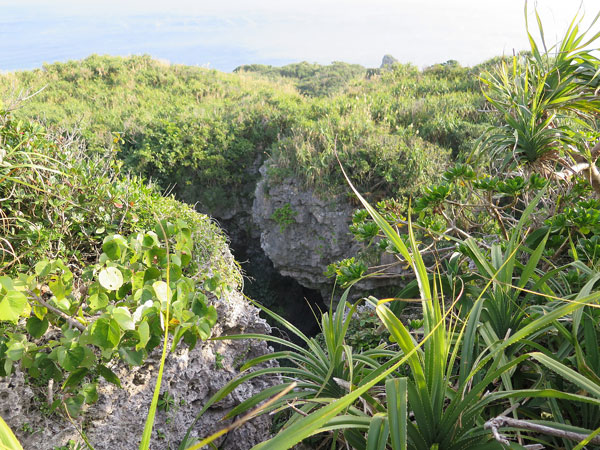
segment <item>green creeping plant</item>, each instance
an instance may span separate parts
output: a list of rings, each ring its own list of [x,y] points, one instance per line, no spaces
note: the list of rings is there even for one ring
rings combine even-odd
[[[276,209],[273,213],[271,219],[275,221],[279,226],[281,234],[286,230],[288,226],[289,226],[295,222],[295,217],[297,216],[298,212],[292,209],[291,204],[287,203],[281,207]]]
[[[127,237],[116,234],[105,237],[98,263],[83,268],[82,274],[76,274],[61,260],[41,260],[34,266],[34,273],[0,277],[0,376],[9,376],[17,365],[32,379],[42,385],[52,380],[60,387],[50,409],[64,408],[72,416],[77,416],[84,404],[94,403],[98,399],[97,386],[100,378],[120,386],[119,380],[108,364],[119,359],[130,365],[142,365],[151,351],[160,344],[166,328],[173,336],[171,351],[182,340],[193,347],[199,339],[207,339],[218,317],[215,308],[207,304],[206,292],[218,288],[218,284],[196,275],[199,269],[192,255],[193,243],[191,230],[185,222],[179,220],[174,223],[162,221],[154,231],[139,232]]]

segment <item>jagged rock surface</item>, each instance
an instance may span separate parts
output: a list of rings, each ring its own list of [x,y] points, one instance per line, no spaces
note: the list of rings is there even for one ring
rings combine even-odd
[[[272,351],[265,343],[255,340],[201,342],[191,351],[183,344],[175,352],[168,355],[163,377],[162,392],[168,391],[175,401],[168,411],[157,411],[151,448],[176,448],[198,412],[211,396],[237,375],[239,366],[249,359]],[[142,367],[129,367],[121,362],[111,369],[120,377],[123,390],[102,380],[98,389],[99,399],[76,421],[82,428],[96,450],[110,449],[129,450],[138,448],[152,396],[160,361],[160,349],[156,349]],[[64,445],[71,439],[80,443],[80,437],[73,425],[57,416],[47,416],[39,411],[47,393],[27,382],[20,371],[0,381],[1,415],[15,432],[25,448],[50,449]],[[247,303],[240,293],[234,291],[228,297],[215,302],[220,319],[212,335],[248,333],[270,333],[270,327],[258,315],[258,310]],[[206,412],[193,429],[192,436],[205,437],[226,426],[229,422],[219,422],[225,413],[245,399],[278,382],[277,378],[262,377],[241,385],[231,394]],[[268,416],[261,416],[217,441],[221,449],[244,450],[270,437],[270,420]]]
[[[354,255],[359,249],[348,230],[354,208],[344,199],[333,197],[327,199],[319,198],[313,191],[303,188],[301,182],[293,178],[289,178],[277,184],[269,185],[266,164],[260,170],[263,175],[256,188],[252,212],[254,222],[259,229],[261,246],[276,268],[282,275],[291,277],[307,288],[320,290],[324,298],[328,298],[333,281],[323,274],[329,263]],[[287,206],[294,212],[293,223],[283,228],[272,218],[274,211]]]

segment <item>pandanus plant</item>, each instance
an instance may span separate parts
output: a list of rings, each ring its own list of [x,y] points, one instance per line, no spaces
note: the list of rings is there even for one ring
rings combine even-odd
[[[389,300],[372,300],[377,314],[399,347],[399,352],[377,349],[369,353],[358,354],[344,344],[344,336],[353,307],[344,320],[345,295],[333,314],[324,314],[322,321],[326,344],[322,349],[311,339],[306,338],[307,348],[302,348],[274,337],[246,335],[228,337],[232,339],[261,338],[287,345],[291,350],[261,357],[246,364],[245,369],[271,358],[285,358],[294,363],[293,367],[269,367],[245,374],[220,391],[203,410],[226,395],[242,382],[263,374],[280,372],[285,382],[248,400],[232,411],[228,417],[244,412],[271,396],[288,388],[291,383],[297,383],[295,390],[288,392],[264,410],[289,407],[292,415],[281,431],[272,439],[257,445],[256,449],[278,449],[290,448],[304,439],[319,433],[330,432],[334,442],[341,439],[356,449],[467,449],[502,448],[503,437],[497,432],[504,422],[488,422],[489,431],[483,425],[495,416],[506,417],[506,409],[519,426],[518,402],[532,398],[551,399],[600,406],[600,388],[593,379],[577,372],[544,352],[512,354],[509,359],[506,352],[511,346],[520,345],[551,328],[562,318],[576,314],[586,305],[597,305],[600,293],[586,290],[572,300],[556,300],[552,310],[531,318],[510,335],[493,338],[489,325],[483,319],[487,292],[507,266],[514,263],[513,255],[507,255],[491,275],[469,313],[459,315],[455,309],[461,294],[445,303],[439,276],[429,276],[410,225],[408,245],[388,222],[355,191],[357,196],[386,236],[396,247],[404,260],[413,270],[418,283],[423,314],[424,331],[422,340],[417,340],[389,308]],[[527,389],[512,389],[511,378],[515,372],[532,363],[550,369],[588,394],[565,392],[535,384]],[[593,431],[580,429],[574,434],[583,437]],[[488,338],[485,347],[480,346],[478,338],[483,335]],[[569,425],[553,424],[559,434]],[[399,376],[403,367],[408,367],[409,376]],[[270,312],[294,332],[300,332]],[[512,442],[512,448],[524,448]]]
[[[600,14],[594,18],[588,28],[582,30],[582,17],[574,17],[561,41],[552,47],[547,47],[541,20],[535,11],[542,45],[537,44],[530,31],[527,23],[527,32],[531,48],[530,54],[514,55],[510,65],[503,61],[498,68],[481,76],[482,90],[488,102],[499,114],[502,125],[491,127],[478,149],[481,156],[485,156],[501,171],[532,170],[562,179],[567,179],[579,173],[583,173],[596,192],[600,194],[600,173],[595,165],[600,153],[600,142],[593,144],[598,138],[596,118],[600,110],[600,98],[597,94],[600,86],[600,61],[592,47],[600,36],[600,32],[590,35],[590,31],[600,18]],[[525,16],[527,21],[527,1],[525,7]]]
[[[573,447],[568,441],[581,440],[576,449],[589,443],[600,444],[599,431],[586,428],[596,422],[569,424],[556,405],[578,405],[595,412],[600,406],[600,382],[592,367],[597,367],[597,324],[582,312],[598,307],[600,292],[594,290],[598,278],[594,273],[578,294],[563,298],[550,290],[551,278],[537,267],[542,258],[546,236],[524,252],[522,246],[523,226],[544,192],[526,207],[517,227],[510,231],[505,248],[493,245],[489,256],[471,240],[462,243],[466,253],[474,262],[483,283],[470,311],[456,311],[462,293],[450,298],[444,290],[441,273],[428,273],[409,221],[407,241],[352,187],[358,199],[416,277],[423,314],[423,337],[418,340],[394,313],[389,300],[372,300],[375,311],[399,348],[395,353],[382,349],[371,355],[357,353],[344,344],[345,295],[335,311],[324,316],[325,349],[306,338],[307,349],[281,342],[291,350],[274,354],[271,358],[288,358],[293,367],[271,367],[244,374],[216,395],[214,401],[224,397],[241,383],[261,374],[280,373],[285,383],[248,400],[232,413],[239,414],[278,392],[286,393],[263,409],[290,408],[291,417],[275,437],[254,447],[263,450],[286,449],[315,434],[330,432],[333,443],[341,440],[356,449],[443,449],[524,448],[525,441],[545,441],[547,435],[562,440],[565,447]],[[583,171],[594,189],[600,194],[600,176],[594,162],[600,154],[600,144],[588,151],[589,143],[595,138],[594,117],[600,110],[598,97],[599,59],[587,49],[600,35],[587,39],[575,19],[553,55],[543,41],[544,53],[529,34],[533,54],[520,61],[516,56],[511,67],[504,63],[498,72],[481,77],[488,101],[499,111],[505,125],[494,128],[482,143],[501,170],[535,170],[564,179]],[[558,335],[566,341],[554,355],[540,343],[548,335]],[[528,430],[533,434],[513,433],[518,442],[510,442],[498,431],[505,426]],[[532,295],[546,302],[542,308],[527,308]],[[513,379],[525,372],[521,389],[513,388]],[[549,380],[548,373],[563,381],[563,390]],[[551,411],[553,420],[545,423],[541,412]],[[231,338],[278,339],[270,337],[245,335]],[[267,357],[247,363],[246,369],[271,357]],[[574,132],[573,123],[585,132]],[[584,334],[584,346],[577,340]],[[536,13],[542,37],[543,29]]]

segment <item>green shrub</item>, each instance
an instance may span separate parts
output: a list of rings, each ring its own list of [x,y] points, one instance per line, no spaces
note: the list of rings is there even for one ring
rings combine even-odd
[[[291,205],[287,202],[285,205],[279,208],[275,209],[271,216],[271,220],[274,220],[279,226],[280,232],[282,233],[291,225],[295,222],[295,217],[297,216],[298,212],[292,209]]]
[[[0,75],[0,98],[9,99],[19,90],[32,91],[47,87],[13,113],[20,118],[38,117],[54,128],[67,129],[79,128],[89,151],[103,153],[105,148],[115,145],[127,167],[157,182],[191,204],[199,202],[204,210],[216,212],[231,205],[232,199],[252,196],[261,161],[271,156],[271,173],[279,172],[273,180],[292,175],[326,195],[344,190],[344,181],[337,167],[336,152],[362,191],[398,196],[418,193],[444,170],[450,156],[461,157],[488,119],[479,112],[483,104],[472,73],[466,69],[420,70],[399,65],[377,77],[364,80],[364,68],[340,63],[324,66],[302,63],[281,68],[247,67],[234,74],[224,74],[195,67],[169,66],[142,56],[124,58],[94,56],[81,61],[46,65],[43,70]],[[312,92],[316,97],[301,96],[291,83],[303,92]],[[319,96],[326,91],[332,95]]]
[[[106,364],[118,358],[130,365],[142,365],[149,352],[159,344],[164,333],[170,331],[173,335],[173,348],[182,340],[193,347],[198,339],[207,339],[216,320],[216,310],[207,302],[207,295],[239,287],[240,273],[229,252],[225,237],[213,221],[171,198],[160,196],[155,188],[137,177],[123,174],[112,150],[100,155],[89,155],[77,139],[49,133],[38,124],[14,119],[9,113],[0,114],[0,194],[4,199],[0,208],[2,218],[0,284],[0,376],[8,376],[17,366],[36,384],[42,386],[53,380],[61,384],[49,411],[62,410],[75,417],[84,405],[97,401],[96,387],[100,377],[119,386],[119,380]]]

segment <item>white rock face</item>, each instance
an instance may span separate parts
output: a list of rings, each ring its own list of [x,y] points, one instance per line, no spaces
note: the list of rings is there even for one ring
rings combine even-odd
[[[168,391],[174,401],[169,411],[157,411],[151,445],[153,449],[175,449],[198,412],[210,397],[238,374],[238,368],[247,360],[271,351],[266,343],[254,340],[242,341],[214,341],[200,342],[191,352],[184,343],[175,352],[168,355],[163,377],[162,392]],[[142,367],[129,367],[122,362],[111,368],[120,378],[123,390],[102,380],[98,388],[99,399],[77,421],[96,450],[133,450],[138,448],[156,380],[162,346],[158,346]],[[0,414],[17,435],[25,449],[51,449],[65,444],[71,439],[80,442],[81,438],[73,425],[55,415],[48,417],[40,412],[41,401],[47,393],[27,382],[20,371],[7,378],[0,381]],[[234,292],[227,298],[215,301],[220,319],[213,332],[214,336],[245,333],[270,333],[270,327],[258,315],[258,310],[250,305],[239,292]],[[263,377],[241,385],[231,394],[206,412],[193,429],[192,436],[205,437],[230,424],[219,420],[231,408],[260,391],[279,382],[277,377]],[[270,434],[270,417],[260,416],[216,442],[222,449],[245,450],[268,438]]]

